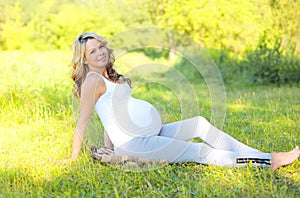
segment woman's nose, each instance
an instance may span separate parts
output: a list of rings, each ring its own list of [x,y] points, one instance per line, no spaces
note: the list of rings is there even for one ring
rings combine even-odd
[[[98,50],[98,54],[100,55],[104,54],[104,50],[101,48],[99,49]]]
[[[104,53],[102,49],[98,49],[98,55],[102,55]]]

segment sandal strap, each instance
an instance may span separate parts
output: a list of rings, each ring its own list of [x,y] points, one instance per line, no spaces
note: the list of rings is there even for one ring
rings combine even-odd
[[[137,157],[131,156],[116,156],[113,149],[108,148],[104,147],[100,148],[96,148],[95,146],[91,146],[90,151],[91,149],[91,157],[94,159],[104,163],[115,163],[119,164],[122,163],[126,163],[130,162],[144,164],[152,164],[156,163],[163,164],[169,163],[165,160],[155,160],[144,158]]]

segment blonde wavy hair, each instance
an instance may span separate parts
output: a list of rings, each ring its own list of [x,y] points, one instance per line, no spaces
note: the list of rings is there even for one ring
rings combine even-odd
[[[77,37],[73,43],[72,48],[73,53],[73,57],[71,63],[71,65],[73,69],[72,76],[73,81],[74,79],[73,93],[76,97],[80,98],[81,92],[81,86],[85,79],[88,72],[88,65],[84,63],[85,61],[85,46],[88,39],[95,39],[97,40],[108,49],[109,54],[109,58],[108,62],[106,66],[106,69],[109,79],[113,81],[114,82],[121,82],[119,83],[127,82],[131,87],[131,80],[128,78],[126,78],[122,75],[117,73],[115,69],[113,68],[114,66],[115,58],[113,54],[113,49],[109,46],[107,42],[103,37],[92,32],[85,32]]]

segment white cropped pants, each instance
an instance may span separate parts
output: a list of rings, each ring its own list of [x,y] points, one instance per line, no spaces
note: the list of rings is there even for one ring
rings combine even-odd
[[[253,166],[268,167],[270,166],[271,156],[269,153],[263,153],[240,142],[215,127],[204,118],[200,116],[163,125],[158,136],[141,137],[137,137],[118,147],[115,150],[116,155],[125,155],[151,159],[156,160],[166,160],[171,163],[184,162],[194,162],[202,164],[233,167],[246,165],[251,161]],[[189,142],[187,141],[194,138],[200,138],[204,142],[198,143]]]

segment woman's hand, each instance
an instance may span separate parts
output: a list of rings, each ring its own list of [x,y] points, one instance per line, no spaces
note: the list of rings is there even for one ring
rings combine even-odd
[[[71,158],[62,159],[58,160],[50,159],[50,161],[54,163],[67,164],[75,161],[77,159],[75,157],[71,157]]]

